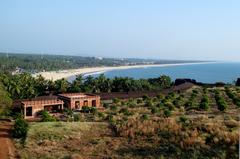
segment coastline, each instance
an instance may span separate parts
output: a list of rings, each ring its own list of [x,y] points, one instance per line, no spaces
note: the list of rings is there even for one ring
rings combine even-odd
[[[33,77],[37,77],[39,75],[43,76],[46,79],[50,80],[55,81],[59,79],[65,78],[65,79],[69,78],[73,76],[79,75],[81,74],[85,76],[88,75],[103,73],[107,71],[118,70],[128,69],[139,68],[158,67],[165,67],[178,66],[189,65],[193,65],[217,63],[218,62],[197,62],[195,63],[184,63],[166,64],[160,64],[142,65],[124,66],[115,66],[109,67],[105,66],[101,67],[93,67],[74,69],[65,70],[53,71],[41,72],[33,74],[32,75]]]

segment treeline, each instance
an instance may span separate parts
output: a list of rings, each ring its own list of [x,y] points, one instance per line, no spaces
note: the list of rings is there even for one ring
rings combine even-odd
[[[141,59],[127,58],[123,59],[117,58],[108,58],[86,57],[76,56],[54,55],[50,55],[28,54],[14,54],[0,53],[0,72],[11,72],[19,68],[23,71],[32,73],[42,71],[51,71],[56,70],[71,69],[83,67],[87,67],[108,66],[117,66],[126,65],[149,64],[157,64],[174,63],[193,62],[195,61],[191,61],[169,60],[161,60]]]
[[[95,78],[91,76],[85,78],[80,75],[71,83],[65,79],[61,79],[53,82],[54,81],[44,79],[41,75],[36,78],[32,77],[29,73],[25,73],[23,74],[14,75],[4,74],[0,74],[0,83],[2,83],[5,89],[10,95],[11,99],[21,99],[32,98],[43,95],[55,94],[69,92],[85,92],[90,93],[113,92],[125,92],[134,91],[159,90],[170,87],[172,84],[171,78],[163,75],[158,78],[146,79],[136,79],[125,77],[116,77],[112,79],[105,77],[103,74]]]

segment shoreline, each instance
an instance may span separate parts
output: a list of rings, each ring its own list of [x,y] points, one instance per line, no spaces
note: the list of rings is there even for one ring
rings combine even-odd
[[[124,66],[114,66],[110,67],[106,66],[100,67],[90,67],[75,69],[64,70],[54,71],[41,72],[33,74],[32,75],[33,77],[37,77],[39,75],[43,76],[45,79],[55,81],[59,79],[65,78],[66,79],[71,77],[74,76],[82,74],[83,76],[96,74],[103,73],[108,71],[117,70],[132,69],[136,68],[140,68],[159,67],[169,67],[174,66],[193,65],[206,64],[219,63],[217,62],[198,62],[194,63],[184,63],[166,64],[160,64],[142,65]]]

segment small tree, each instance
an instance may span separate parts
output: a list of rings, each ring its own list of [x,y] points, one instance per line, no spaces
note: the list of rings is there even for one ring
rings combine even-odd
[[[13,137],[18,138],[26,138],[28,130],[28,124],[25,120],[21,118],[17,118],[15,121],[13,132]]]

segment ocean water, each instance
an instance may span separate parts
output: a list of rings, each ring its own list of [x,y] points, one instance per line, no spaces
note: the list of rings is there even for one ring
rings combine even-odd
[[[115,76],[122,77],[131,77],[136,79],[143,78],[149,78],[158,77],[161,75],[166,75],[170,76],[174,81],[177,78],[188,78],[195,79],[199,82],[210,83],[220,82],[231,83],[238,78],[240,78],[240,62],[238,63],[212,63],[204,64],[184,65],[178,66],[156,67],[137,68],[121,70],[116,70],[104,72],[105,77],[114,78]],[[97,76],[100,74],[94,74],[92,76]]]

